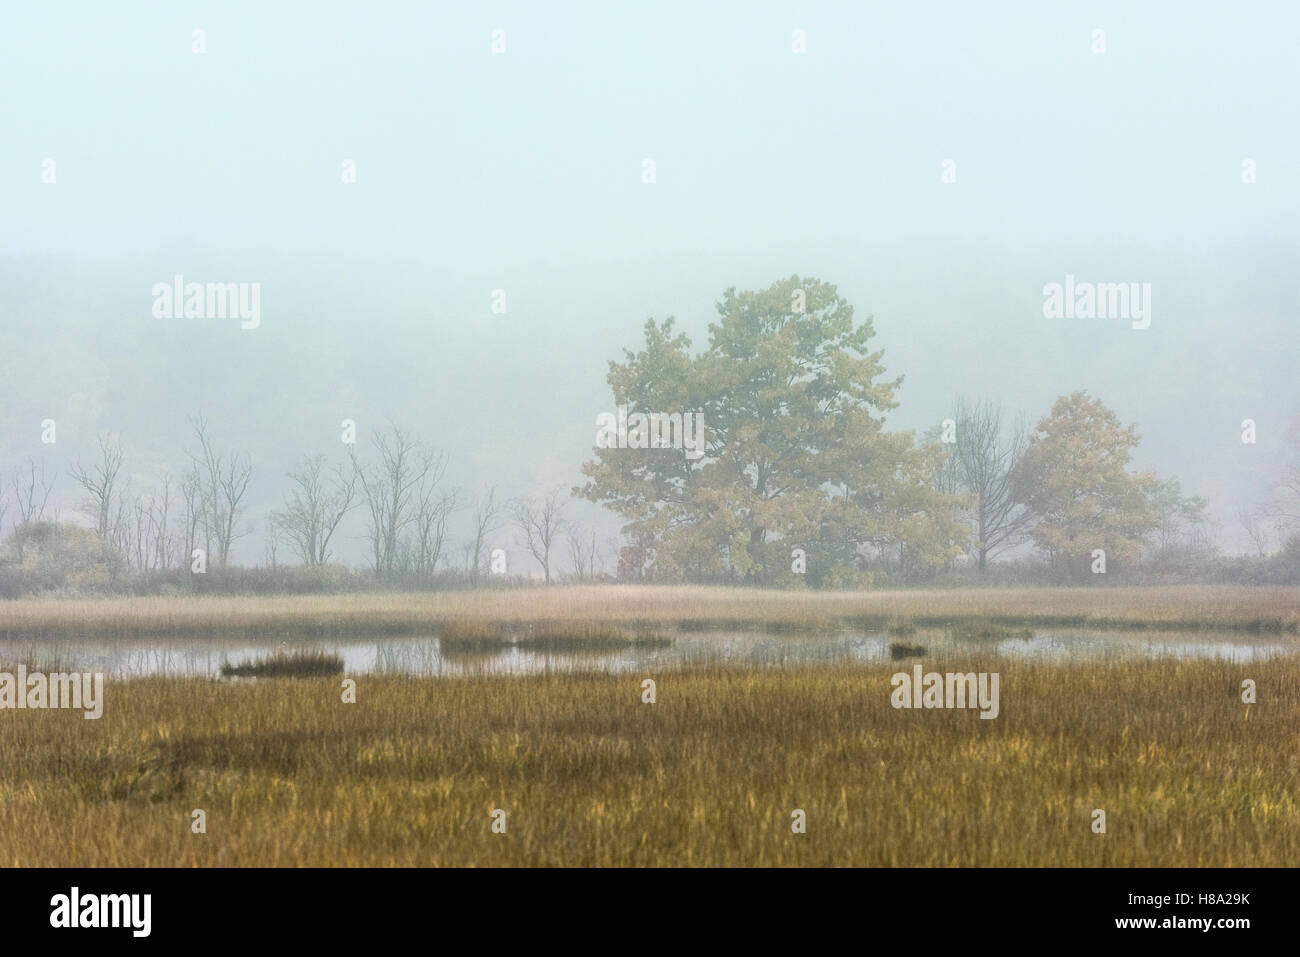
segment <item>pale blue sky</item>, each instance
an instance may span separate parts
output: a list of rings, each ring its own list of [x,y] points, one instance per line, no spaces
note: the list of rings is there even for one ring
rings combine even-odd
[[[597,413],[609,406],[604,363],[637,342],[645,317],[675,314],[698,343],[725,287],[757,288],[795,272],[832,281],[876,325],[889,372],[907,376],[892,427],[924,429],[942,416],[953,393],[988,395],[1037,418],[1060,393],[1089,388],[1144,433],[1143,462],[1211,497],[1226,527],[1235,500],[1258,495],[1278,455],[1281,426],[1300,411],[1294,366],[1300,239],[1300,9],[1291,4],[1077,3],[162,3],[20,5],[6,12],[0,44],[0,470],[32,453],[32,419],[57,414],[68,444],[48,454],[70,458],[100,429],[122,432],[142,481],[165,462],[179,469],[185,414],[201,406],[232,439],[253,448],[260,467],[252,518],[259,526],[284,489],[281,474],[296,453],[332,441],[338,418],[397,419],[451,451],[454,479],[472,490],[494,482],[511,495],[578,481]],[[262,328],[161,326],[149,314],[151,283],[178,273],[196,279],[262,282]],[[1043,320],[1040,288],[1070,272],[1088,280],[1153,282],[1154,316],[1149,331]],[[1244,416],[1261,422],[1261,449],[1232,444]],[[492,288],[508,290],[508,316],[487,312]],[[807,54],[791,54],[791,30],[807,30]],[[340,184],[342,160],[357,161],[358,183]],[[1242,159],[1256,160],[1258,183],[1241,184]],[[193,28],[206,30],[207,53],[191,53]],[[507,53],[491,54],[492,30],[506,31]],[[940,183],[943,160],[956,160],[957,183]],[[56,161],[57,184],[41,183],[43,160]],[[657,183],[640,182],[645,158],[657,162]],[[1095,27],[1106,30],[1106,53],[1090,52]]]

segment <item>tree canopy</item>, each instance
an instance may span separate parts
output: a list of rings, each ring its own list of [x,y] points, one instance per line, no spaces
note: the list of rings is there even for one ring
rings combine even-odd
[[[702,457],[693,457],[687,448],[596,448],[596,458],[582,467],[589,482],[576,492],[626,517],[623,572],[659,579],[774,581],[790,579],[794,549],[806,551],[810,583],[833,576],[852,579],[872,560],[912,566],[941,564],[960,552],[964,531],[956,519],[955,500],[930,486],[936,450],[916,447],[911,432],[887,432],[884,415],[896,407],[895,393],[902,380],[886,378],[882,352],[871,350],[872,319],[855,322],[853,308],[829,283],[792,276],[756,293],[728,289],[716,305],[719,319],[710,325],[708,348],[696,355],[672,318],[646,321],[643,348],[610,365],[607,379],[616,404],[632,414],[702,414],[705,437]]]
[[[1034,512],[1033,541],[1055,559],[1084,568],[1094,549],[1104,549],[1108,559],[1134,560],[1146,536],[1158,527],[1160,518],[1153,501],[1158,489],[1154,473],[1131,473],[1127,468],[1139,439],[1135,426],[1123,426],[1117,415],[1098,400],[1082,391],[1058,398],[1049,415],[1039,421],[1015,474],[1016,497]]]

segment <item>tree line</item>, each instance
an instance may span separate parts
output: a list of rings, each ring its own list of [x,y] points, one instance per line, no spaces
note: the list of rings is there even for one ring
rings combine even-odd
[[[704,415],[706,453],[702,458],[661,443],[602,448],[582,467],[588,481],[574,492],[614,510],[625,519],[619,574],[631,579],[857,586],[935,581],[961,567],[984,577],[993,558],[1018,549],[1022,559],[1032,549],[1053,579],[1076,580],[1101,570],[1132,574],[1139,560],[1180,557],[1185,574],[1215,551],[1203,497],[1185,495],[1178,480],[1129,468],[1140,436],[1099,400],[1082,391],[1061,396],[1037,423],[1010,422],[992,402],[958,398],[949,417],[924,436],[886,430],[885,415],[895,409],[901,378],[887,376],[870,317],[858,323],[851,305],[829,283],[793,276],[758,292],[725,291],[703,350],[696,352],[672,319],[646,321],[643,345],[609,364],[608,382],[617,406],[645,415],[692,411]],[[1300,469],[1292,468],[1280,483],[1277,502],[1240,514],[1257,531],[1271,522],[1281,537],[1300,526]]]
[[[1133,579],[1140,569],[1199,579],[1232,577],[1215,545],[1206,499],[1184,493],[1178,479],[1131,468],[1140,435],[1098,399],[1082,391],[1061,396],[1039,420],[1012,419],[986,399],[957,397],[947,418],[922,435],[885,428],[903,377],[887,375],[870,316],[860,321],[832,284],[793,276],[760,291],[726,290],[699,353],[671,319],[646,321],[641,347],[610,363],[607,379],[617,408],[660,425],[692,412],[704,423],[702,449],[653,440],[597,444],[580,486],[507,500],[488,487],[472,501],[446,481],[448,455],[397,425],[375,431],[364,458],[348,443],[338,457],[309,453],[287,472],[288,491],[264,524],[262,570],[300,569],[322,588],[343,582],[336,551],[343,522],[358,512],[370,580],[380,583],[477,585],[523,572],[498,562],[505,533],[545,580],[602,578],[609,557],[620,580],[835,588],[986,579],[1013,565],[1043,580],[1084,580],[1101,570]],[[191,582],[198,573],[231,568],[235,545],[253,532],[247,501],[254,468],[249,454],[221,445],[203,415],[197,415],[179,478],[167,473],[145,490],[133,491],[120,438],[100,434],[93,458],[69,469],[88,528],[54,520],[48,507],[56,479],[33,461],[11,470],[0,504],[0,530],[11,507],[12,526],[0,549],[0,594],[75,585],[102,586],[153,575]],[[1235,514],[1262,560],[1275,542],[1300,569],[1300,464],[1281,474],[1273,499]],[[620,541],[610,543],[566,514],[571,496],[600,504],[623,518]],[[467,532],[452,542],[452,515],[462,512]]]
[[[335,462],[322,453],[306,454],[287,474],[288,492],[266,520],[262,571],[277,572],[290,560],[307,573],[300,581],[338,581],[345,570],[334,561],[340,527],[349,514],[360,513],[369,574],[377,582],[415,584],[445,581],[475,585],[494,572],[491,552],[505,530],[514,531],[513,544],[536,562],[546,582],[551,583],[559,554],[567,551],[569,579],[590,580],[600,576],[605,551],[594,530],[566,516],[567,493],[559,487],[538,498],[502,499],[493,487],[471,502],[444,481],[449,457],[411,432],[394,426],[374,432],[370,460],[362,461],[352,444]],[[15,504],[12,526],[0,547],[0,595],[62,587],[111,588],[155,575],[183,582],[192,576],[231,569],[234,545],[253,532],[246,503],[253,473],[250,455],[218,445],[206,419],[198,415],[190,420],[193,441],[180,480],[165,472],[148,490],[135,491],[124,467],[126,456],[119,436],[100,434],[92,460],[77,460],[67,472],[80,496],[77,508],[90,527],[62,521],[49,509],[56,478],[33,460],[11,471],[0,505],[0,530],[12,500]],[[448,531],[452,514],[467,510],[469,534],[456,551]]]

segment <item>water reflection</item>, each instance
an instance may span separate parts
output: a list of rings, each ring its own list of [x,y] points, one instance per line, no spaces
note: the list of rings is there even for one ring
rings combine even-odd
[[[1275,641],[1252,641],[1226,635],[1188,637],[1187,633],[1111,632],[1090,632],[1082,630],[1036,632],[1032,638],[1003,640],[997,643],[997,652],[1002,655],[1049,659],[1112,660],[1135,657],[1156,658],[1202,658],[1241,662],[1247,662],[1300,651],[1300,643],[1288,645]]]
[[[217,677],[222,665],[301,647],[337,652],[345,661],[345,674],[383,673],[445,676],[585,671],[622,672],[723,663],[773,667],[802,662],[889,662],[892,638],[880,633],[798,634],[693,631],[677,635],[671,646],[595,652],[549,652],[510,647],[482,653],[442,648],[437,636],[326,641],[233,641],[217,639],[28,642],[0,640],[0,671],[19,663],[44,671],[96,671],[127,678],[157,675]],[[1090,631],[1085,629],[1041,629],[1024,638],[966,639],[948,632],[920,630],[906,638],[906,643],[927,649],[915,662],[942,655],[998,654],[1011,658],[1077,661],[1177,657],[1247,662],[1294,652],[1300,644],[1292,638],[1247,636],[1218,633]]]

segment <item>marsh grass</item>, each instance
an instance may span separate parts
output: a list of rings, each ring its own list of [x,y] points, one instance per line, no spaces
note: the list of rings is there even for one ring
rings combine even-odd
[[[511,640],[502,628],[486,621],[453,621],[445,624],[438,630],[439,645],[445,651],[480,652],[490,652],[511,646]]]
[[[383,636],[427,634],[453,622],[507,623],[517,626],[577,623],[640,631],[759,630],[777,633],[812,633],[851,627],[882,631],[893,625],[944,629],[975,618],[1008,627],[1066,627],[1263,632],[1293,632],[1300,629],[1300,589],[1233,586],[1103,587],[842,592],[779,591],[721,587],[609,585],[418,593],[251,597],[192,597],[111,599],[85,601],[40,599],[0,601],[0,637],[22,640],[65,637],[343,637],[360,633]]]
[[[971,619],[955,624],[947,630],[951,639],[962,641],[1000,641],[1010,639],[1028,640],[1034,637],[1033,629],[1005,624],[991,619]]]
[[[20,664],[29,673],[35,672],[50,673],[65,673],[73,670],[73,665],[56,643],[52,645],[33,645],[25,649],[21,653],[0,659],[0,672],[14,673]]]
[[[319,677],[341,674],[344,669],[344,661],[338,654],[307,649],[300,649],[289,652],[277,652],[251,660],[246,660],[236,665],[228,662],[222,664],[220,672],[223,677],[258,677],[273,678],[292,677],[296,678]]]
[[[927,655],[927,649],[923,646],[895,642],[890,644],[890,655],[892,660],[900,660],[911,657],[921,657]]]
[[[975,710],[895,710],[889,705],[891,665],[816,664],[773,669],[710,667],[657,673],[658,703],[641,703],[641,675],[553,674],[448,678],[359,677],[356,704],[342,704],[338,679],[235,683],[160,678],[109,683],[101,720],[62,711],[0,712],[0,861],[12,866],[433,865],[792,865],[1292,866],[1300,856],[1300,660],[1292,656],[1249,664],[1173,660],[1053,664],[975,653],[935,657],[928,669],[1001,672],[1001,715],[982,721]],[[1243,705],[1239,687],[1246,676],[1258,681],[1259,704]],[[490,833],[492,809],[507,810],[507,834]],[[207,834],[189,830],[193,808],[207,810]],[[794,808],[807,811],[807,834],[790,833]],[[1090,832],[1094,807],[1107,813],[1107,834]]]
[[[905,638],[914,635],[918,630],[916,624],[911,621],[905,621],[895,620],[889,622],[885,627],[886,633],[891,637]]]
[[[590,621],[526,623],[469,620],[449,622],[439,630],[440,647],[453,653],[493,652],[509,647],[517,647],[528,650],[557,652],[572,651],[598,652],[667,647],[672,646],[672,639],[656,633],[627,629]]]

